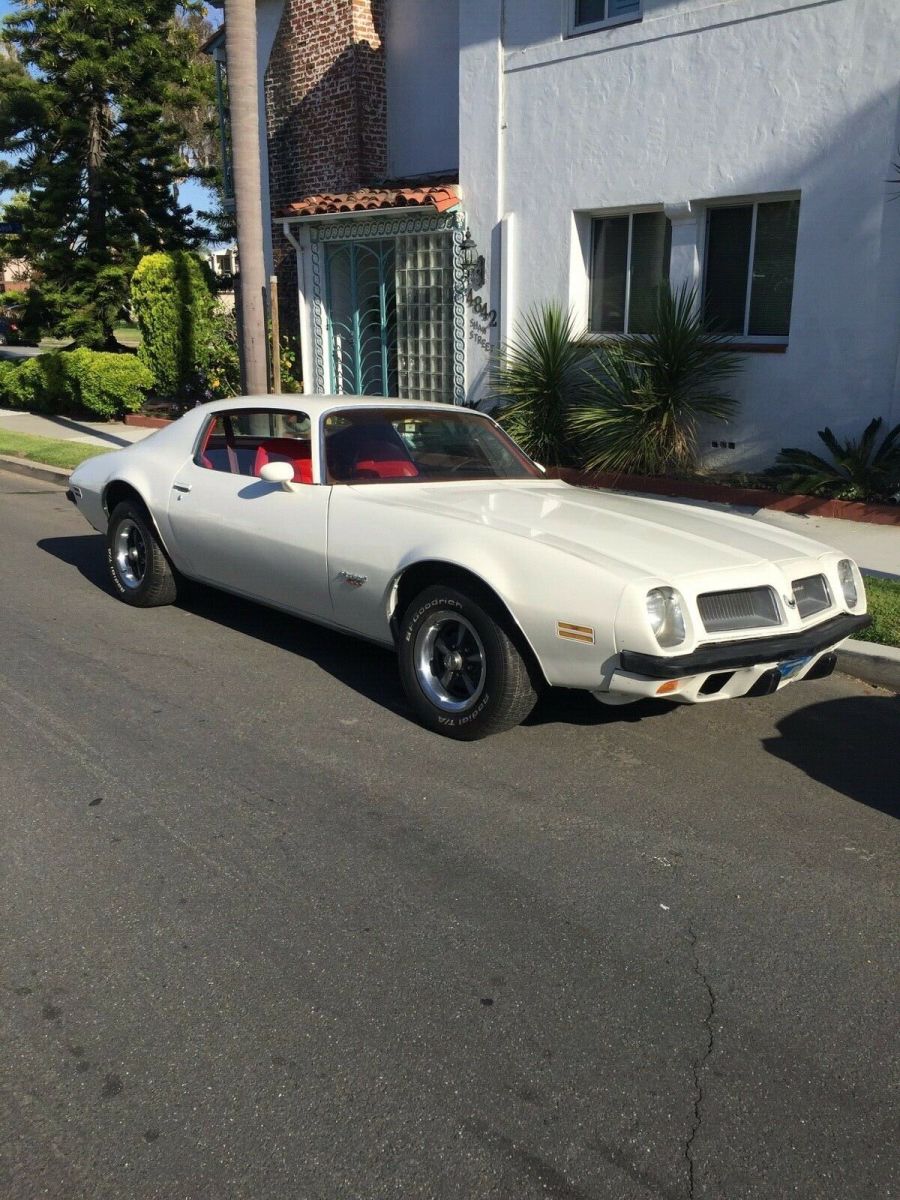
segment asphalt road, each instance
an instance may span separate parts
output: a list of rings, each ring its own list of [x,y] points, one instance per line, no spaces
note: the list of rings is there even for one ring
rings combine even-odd
[[[544,701],[526,727],[469,746],[443,740],[410,723],[390,654],[202,589],[174,608],[135,612],[114,599],[104,579],[103,547],[56,488],[4,473],[0,481],[0,983],[0,1197],[331,1200],[335,1198],[741,1198],[897,1196],[896,873],[900,700],[838,676],[772,697],[686,708],[603,709],[587,697],[560,693]]]

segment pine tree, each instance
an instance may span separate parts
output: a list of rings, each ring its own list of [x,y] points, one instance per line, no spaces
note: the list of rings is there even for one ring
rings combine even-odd
[[[173,0],[14,0],[17,10],[7,19],[2,36],[25,72],[7,68],[8,86],[0,103],[0,150],[12,155],[0,167],[0,185],[28,197],[21,210],[25,225],[19,248],[29,258],[38,277],[36,302],[51,330],[89,347],[114,346],[113,329],[126,301],[130,275],[143,252],[196,246],[207,234],[177,200],[177,181],[207,174],[202,165],[185,161],[185,133],[178,123],[177,112],[204,104],[208,76],[196,69],[193,42],[180,33],[178,15],[203,8],[192,0],[179,5]]]

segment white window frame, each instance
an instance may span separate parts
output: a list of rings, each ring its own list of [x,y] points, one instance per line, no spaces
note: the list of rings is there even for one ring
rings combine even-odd
[[[631,270],[633,227],[633,216],[648,213],[661,213],[665,215],[663,207],[659,205],[646,205],[630,208],[623,208],[584,213],[590,222],[588,244],[588,255],[586,275],[587,287],[587,322],[586,341],[600,341],[623,337],[629,335],[631,287]],[[590,328],[590,323],[593,304],[593,271],[596,229],[595,222],[602,220],[620,218],[624,216],[629,217],[625,277],[625,318],[623,331],[603,331]]]
[[[639,7],[637,12],[613,17],[607,17],[599,21],[584,23],[578,23],[577,18],[578,0],[569,0],[568,7],[567,37],[573,37],[626,24],[633,24],[642,20],[644,0],[639,0]],[[605,0],[606,9],[608,13],[609,0]]]
[[[721,198],[703,203],[702,234],[698,248],[699,252],[700,300],[701,312],[705,312],[706,296],[706,276],[708,259],[709,213],[716,209],[725,208],[752,207],[751,229],[745,297],[743,328],[744,332],[728,336],[735,345],[755,345],[788,346],[790,337],[790,328],[787,335],[752,335],[747,333],[752,292],[753,269],[754,263],[758,206],[762,204],[790,201],[801,201],[801,192],[790,192]],[[796,283],[797,249],[799,242],[799,221],[794,251],[794,274],[792,282],[792,300],[791,323],[793,320],[793,287]]]

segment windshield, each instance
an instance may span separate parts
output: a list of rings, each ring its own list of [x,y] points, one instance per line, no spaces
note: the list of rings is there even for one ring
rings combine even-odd
[[[467,410],[365,408],[347,409],[327,415],[324,426],[326,464],[329,483],[426,482],[540,478],[540,472],[505,433],[486,417]]]

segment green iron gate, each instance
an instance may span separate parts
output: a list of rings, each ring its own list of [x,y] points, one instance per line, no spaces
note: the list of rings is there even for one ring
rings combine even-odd
[[[329,344],[330,389],[333,393],[386,396],[397,395],[397,356],[395,262],[395,239],[366,240],[326,246],[326,269],[327,324]]]

